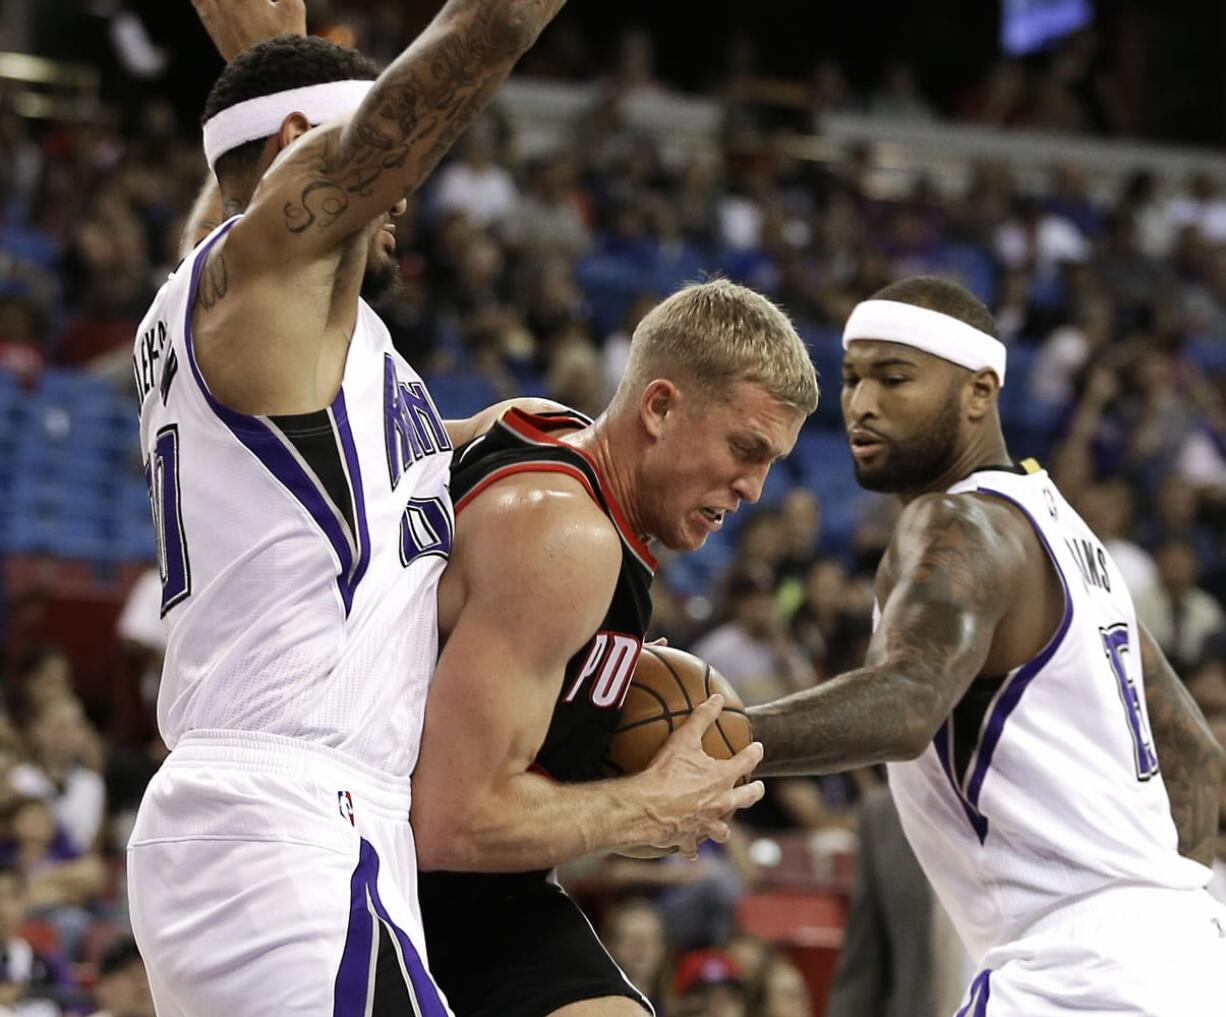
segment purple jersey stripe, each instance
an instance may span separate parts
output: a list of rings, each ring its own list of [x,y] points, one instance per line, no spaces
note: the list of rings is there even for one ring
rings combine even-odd
[[[1031,661],[1016,670],[1012,678],[1002,689],[986,723],[966,790],[966,799],[977,811],[982,787],[1007,720],[1017,706],[1030,683],[1056,653],[1070,627],[1073,615],[1073,602],[1066,579],[1054,552],[1038,524],[1026,508],[1008,495],[988,488],[977,488],[978,493],[987,494],[1009,502],[1024,513],[1042,542],[1060,579],[1064,594],[1064,613],[1056,633],[1040,653]]]
[[[947,718],[941,725],[934,736],[933,744],[944,771],[953,791],[964,811],[981,844],[985,842],[988,831],[988,821],[966,799],[953,771],[950,727],[951,719]]]
[[[337,554],[340,564],[337,580],[346,615],[350,613],[355,588],[368,563],[369,545],[358,464],[341,390],[330,407],[337,424],[355,497],[355,514],[360,532],[354,535],[360,554],[356,567],[352,547],[342,524],[324,494],[273,430],[258,417],[237,412],[223,405],[211,394],[195,359],[191,322],[193,305],[200,274],[209,250],[234,225],[235,219],[217,232],[200,252],[193,266],[184,323],[185,347],[192,373],[209,406],[239,440],[307,510],[320,528]]]
[[[374,923],[368,906],[367,887],[372,880],[370,868],[373,851],[367,852],[367,841],[361,840],[359,859],[351,878],[350,910],[345,943],[334,986],[333,1017],[364,1017],[370,990],[369,980],[374,942]]]
[[[374,941],[375,917],[395,934],[409,979],[411,991],[420,1017],[451,1017],[412,940],[390,917],[380,898],[377,885],[380,863],[374,847],[364,838],[360,840],[359,859],[351,880],[350,916],[346,940],[335,984],[333,1017],[364,1017],[370,989],[369,979]]]
[[[970,986],[966,1002],[956,1013],[954,1017],[986,1017],[986,1008],[989,996],[989,986],[991,971],[986,969],[975,976]]]

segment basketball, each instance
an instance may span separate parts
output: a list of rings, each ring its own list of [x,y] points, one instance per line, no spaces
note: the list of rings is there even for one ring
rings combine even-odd
[[[704,735],[703,746],[708,755],[721,759],[729,758],[752,742],[751,728],[742,701],[724,677],[699,658],[680,650],[663,646],[643,646],[622,708],[619,726],[611,738],[603,763],[608,776],[620,776],[639,772],[646,768],[670,735],[684,722],[693,709],[715,693],[721,694],[726,702],[719,717]]]

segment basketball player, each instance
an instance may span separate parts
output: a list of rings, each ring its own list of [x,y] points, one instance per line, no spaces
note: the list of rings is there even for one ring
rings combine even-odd
[[[381,75],[361,56],[318,39],[279,37],[240,54],[223,72],[209,97],[204,146],[230,217],[190,254],[159,292],[138,333],[134,361],[141,406],[141,433],[158,537],[168,647],[158,707],[159,728],[172,752],[142,802],[128,852],[131,916],[161,1017],[392,1013],[436,1017],[448,1012],[427,970],[415,894],[415,851],[407,817],[425,695],[437,654],[437,583],[450,547],[454,520],[447,488],[453,442],[419,377],[393,349],[386,329],[359,295],[365,282],[391,269],[390,211],[425,177],[561,5],[562,0],[450,0],[426,31]]]
[[[700,785],[693,777],[703,755],[700,738],[720,710],[718,696],[698,707],[643,774],[602,781],[600,763],[617,720],[650,617],[649,586],[657,563],[645,542],[652,537],[674,551],[696,550],[742,501],[757,501],[771,464],[790,450],[818,395],[814,369],[788,318],[764,297],[724,280],[684,288],[651,311],[635,330],[625,375],[608,409],[594,424],[574,414],[533,417],[513,409],[487,434],[457,451],[451,485],[457,513],[457,547],[440,587],[440,627],[446,639],[429,700],[421,757],[414,775],[414,824],[422,870],[420,890],[431,965],[458,1017],[639,1017],[651,1007],[609,958],[583,915],[549,875],[555,865],[599,851],[666,850],[676,843],[693,856],[700,838],[726,839],[728,814],[759,799],[761,782],[732,786],[760,760],[756,744],[715,765],[721,781]]]
[[[974,958],[982,958],[959,1017],[1036,1017],[1073,1013],[1190,1017],[1220,1012],[1226,956],[1226,912],[1204,892],[1215,831],[1223,758],[1193,701],[1143,628],[1115,563],[1035,461],[1012,462],[1003,440],[997,402],[1007,358],[988,310],[960,286],[917,277],[892,284],[855,308],[845,327],[842,406],[858,481],[866,488],[898,494],[905,506],[876,578],[878,619],[865,666],[810,690],[750,710],[755,735],[765,745],[764,773],[824,773],[884,761],[909,841]]]

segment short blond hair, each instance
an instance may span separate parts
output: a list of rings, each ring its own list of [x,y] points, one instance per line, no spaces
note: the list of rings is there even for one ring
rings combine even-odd
[[[777,400],[811,414],[817,407],[819,392],[816,372],[803,342],[787,315],[769,299],[750,289],[722,279],[685,286],[644,315],[633,334],[627,366],[617,395],[634,394],[654,378],[691,379],[712,390],[725,390],[738,380],[760,385]]]

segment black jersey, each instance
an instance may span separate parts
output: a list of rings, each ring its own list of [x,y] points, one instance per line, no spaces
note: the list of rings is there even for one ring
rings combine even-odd
[[[536,766],[549,776],[564,783],[601,778],[600,762],[616,726],[651,615],[650,586],[656,561],[630,529],[593,461],[582,451],[552,436],[588,423],[580,414],[533,416],[512,409],[489,432],[457,451],[453,460],[451,494],[457,517],[484,488],[510,475],[525,472],[560,472],[579,480],[616,527],[623,543],[622,565],[607,612],[598,631],[568,663],[548,732],[536,760]]]
[[[639,998],[596,940],[588,924],[576,915],[555,921],[546,917],[574,907],[560,900],[561,890],[542,872],[500,874],[420,872],[419,893],[431,969],[458,1017],[546,1013],[570,1001],[624,993]],[[589,422],[575,412],[537,417],[512,409],[490,431],[457,450],[453,459],[451,495],[457,517],[486,487],[517,473],[562,473],[577,479],[611,520],[621,538],[623,552],[620,572],[601,626],[567,665],[549,727],[534,766],[558,782],[579,782],[602,778],[601,761],[617,723],[650,618],[650,585],[657,562],[629,526],[594,462],[583,452],[555,436]],[[571,956],[573,972],[564,980],[556,967],[561,956]]]

